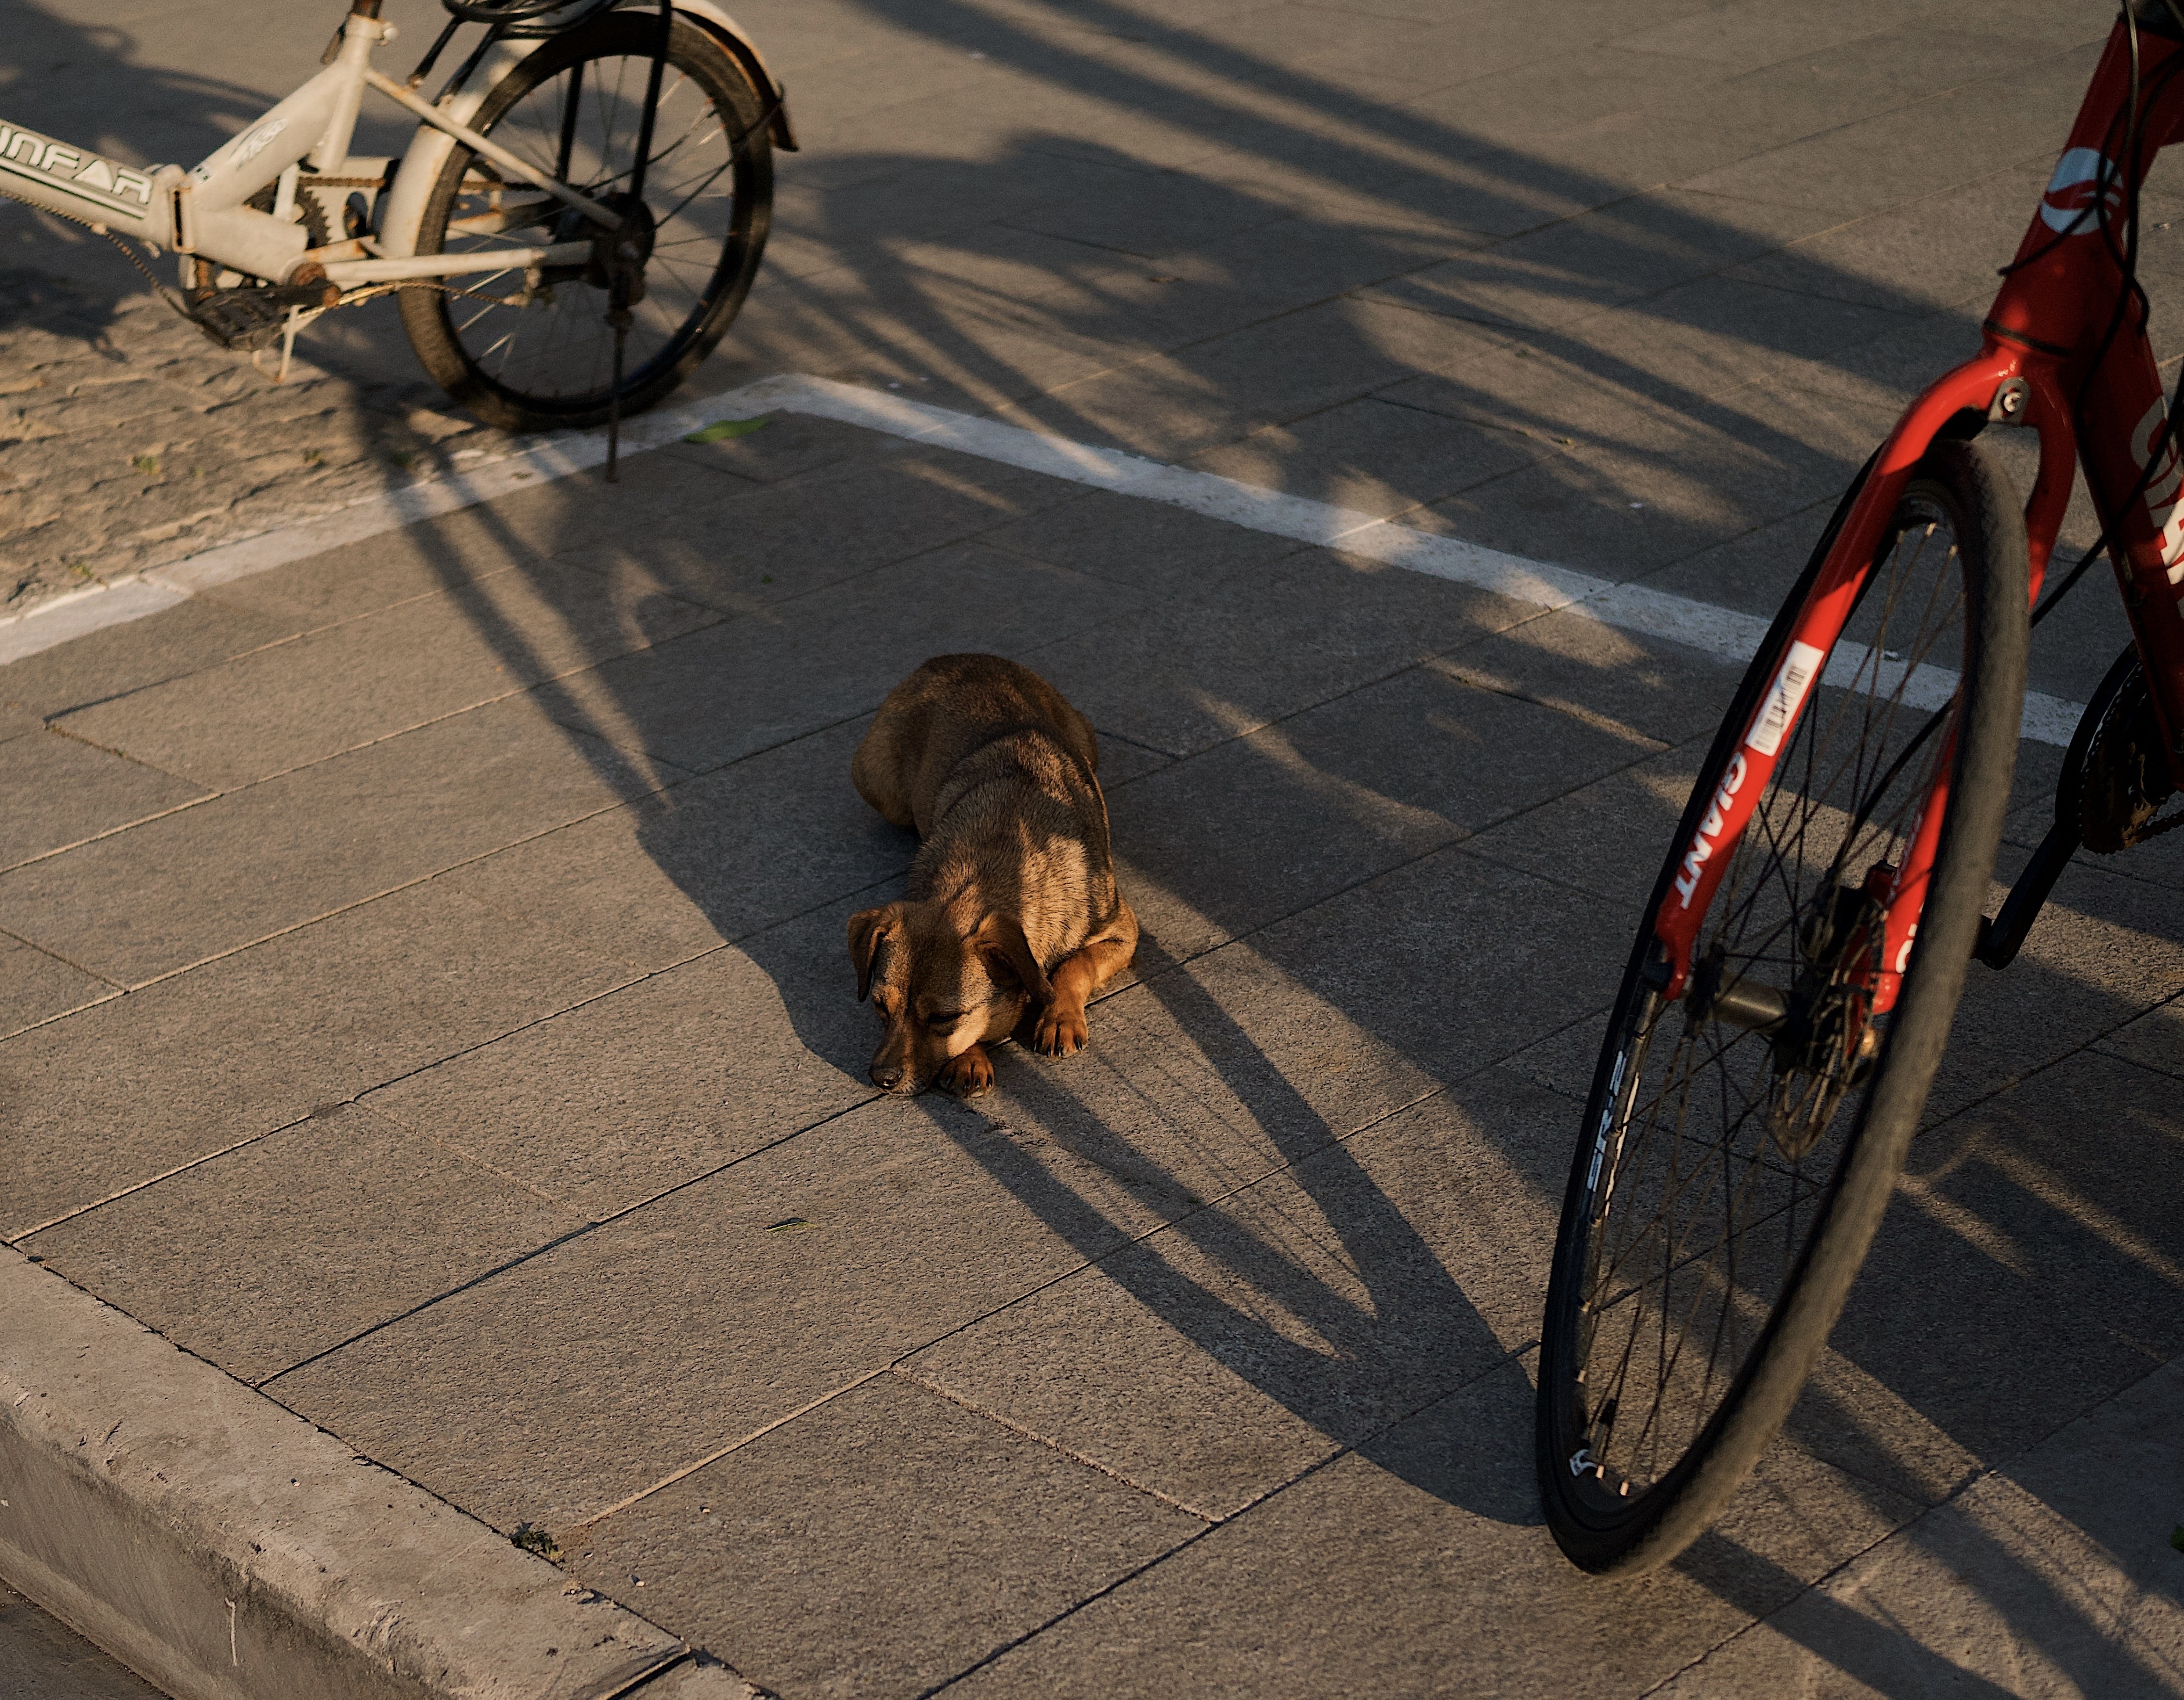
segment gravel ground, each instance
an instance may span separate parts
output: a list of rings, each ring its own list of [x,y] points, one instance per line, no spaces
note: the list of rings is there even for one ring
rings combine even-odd
[[[456,466],[508,443],[448,406],[439,389],[397,365],[386,382],[359,382],[297,360],[287,383],[273,382],[274,351],[259,356],[265,370],[214,344],[148,292],[114,302],[53,273],[0,269],[0,617],[21,613],[60,594],[188,556],[218,543]]]

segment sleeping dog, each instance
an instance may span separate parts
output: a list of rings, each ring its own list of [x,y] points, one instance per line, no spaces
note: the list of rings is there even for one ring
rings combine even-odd
[[[861,795],[893,824],[916,828],[922,843],[910,871],[908,900],[861,911],[850,919],[847,936],[861,1000],[870,995],[886,1025],[869,1073],[875,1085],[907,1094],[933,1084],[963,1097],[989,1090],[994,1077],[985,1048],[1035,1012],[1029,1040],[1044,1055],[1071,1055],[1087,1042],[1086,999],[1133,959],[1139,923],[1114,881],[1095,733],[1086,718],[1035,672],[996,655],[972,654],[933,657],[891,691],[854,757],[851,776]]]

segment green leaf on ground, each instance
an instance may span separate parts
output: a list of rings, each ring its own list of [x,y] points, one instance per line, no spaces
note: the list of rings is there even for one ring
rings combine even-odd
[[[2172,1531],[2170,1543],[2172,1547],[2180,1552],[2184,1552],[2184,1524],[2179,1524]]]
[[[721,421],[682,438],[685,443],[702,445],[747,435],[760,430],[770,422],[770,415],[750,419]]]

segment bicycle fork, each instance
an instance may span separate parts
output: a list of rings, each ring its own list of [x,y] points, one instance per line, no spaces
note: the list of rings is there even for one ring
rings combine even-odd
[[[1743,981],[1724,982],[1697,955],[1706,917],[1816,685],[1851,686],[1864,669],[1900,665],[1841,641],[1905,486],[1934,439],[1962,415],[2021,419],[2031,401],[2020,354],[1991,342],[1981,355],[1940,381],[1914,404],[1875,459],[1784,644],[1775,674],[1753,708],[1671,875],[1656,913],[1654,984],[1665,1001],[1692,995],[1707,1013],[1739,1028],[1780,1034],[1793,1018],[1791,991]],[[1947,816],[1956,734],[1952,724],[1897,864],[1876,863],[1824,915],[1808,917],[1808,927],[1839,929],[1846,985],[1862,1004],[1864,1018],[1841,1028],[1854,1055],[1874,1045],[1870,1019],[1893,1009],[1913,950]],[[2044,439],[2042,475],[2030,504],[2028,530],[2043,540],[2034,550],[2032,588],[2036,596],[2069,488],[2073,457],[2065,450],[2055,479]],[[2035,413],[2046,438],[2049,408]]]

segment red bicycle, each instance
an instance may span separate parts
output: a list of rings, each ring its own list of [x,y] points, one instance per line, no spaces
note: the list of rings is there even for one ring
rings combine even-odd
[[[1971,960],[2006,966],[2076,848],[2113,853],[2184,818],[2156,816],[2184,774],[2184,505],[2176,436],[2184,403],[2164,398],[2136,278],[2138,190],[2154,152],[2184,136],[2184,14],[2172,0],[2141,0],[2117,24],[2048,188],[1986,320],[1981,353],[1925,391],[1852,484],[1753,662],[1713,743],[1648,905],[1610,1018],[1566,1196],[1546,1303],[1537,1413],[1537,1468],[1547,1522],[1565,1554],[1592,1572],[1635,1574],[1670,1559],[1708,1526],[1786,1420],[1836,1319],[1881,1219],[1922,1113]],[[2055,825],[1995,918],[1982,915],[2007,805],[2023,709],[2030,631],[2103,552],[2113,560],[2135,636],[2085,711],[2057,791]],[[2045,602],[2040,591],[2081,460],[2104,531]],[[2040,469],[2025,502],[1978,438],[1996,424],[2036,431]]]

